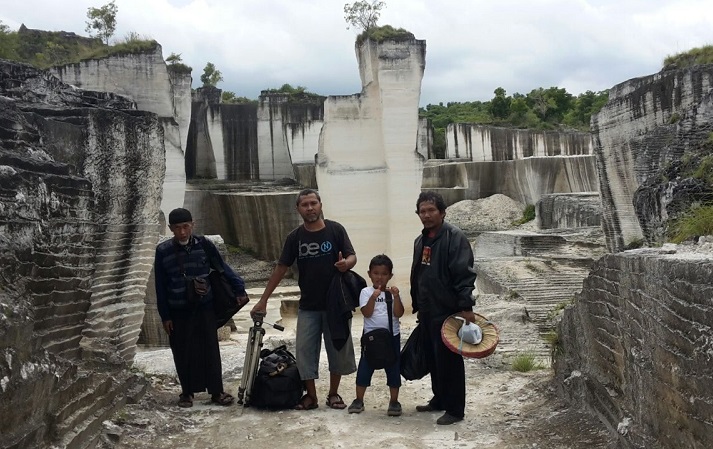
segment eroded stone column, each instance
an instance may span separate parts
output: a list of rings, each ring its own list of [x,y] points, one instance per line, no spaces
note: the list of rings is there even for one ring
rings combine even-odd
[[[422,227],[414,210],[421,187],[423,157],[417,152],[418,116],[421,82],[425,66],[425,41],[412,39],[404,41],[385,41],[379,43],[369,40],[357,45],[356,49],[363,89],[360,94],[345,96],[329,96],[325,102],[325,122],[320,140],[316,171],[319,190],[323,200],[325,217],[342,223],[348,231],[358,256],[357,272],[366,277],[369,261],[374,255],[385,253],[394,261],[394,277],[392,284],[399,286],[406,295],[414,240]]]

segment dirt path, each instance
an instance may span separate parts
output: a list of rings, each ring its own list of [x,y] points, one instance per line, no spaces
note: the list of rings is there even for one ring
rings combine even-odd
[[[151,381],[151,388],[138,404],[129,405],[112,420],[104,423],[102,448],[282,448],[355,448],[378,447],[411,448],[550,448],[555,449],[576,448],[601,449],[611,447],[602,426],[591,418],[566,407],[554,396],[550,368],[523,373],[513,372],[507,362],[526,336],[533,332],[532,325],[521,322],[517,303],[492,296],[480,302],[480,311],[501,325],[502,344],[492,356],[482,360],[466,359],[467,391],[466,420],[448,427],[434,424],[440,413],[417,413],[415,407],[431,398],[429,378],[403,384],[399,397],[405,413],[400,417],[387,417],[388,393],[383,372],[376,373],[365,397],[366,411],[352,416],[344,410],[332,410],[324,404],[327,388],[328,372],[324,353],[317,387],[321,402],[318,409],[310,411],[266,411],[234,405],[227,408],[211,405],[207,393],[197,395],[193,409],[180,409],[175,404],[179,393],[169,349],[142,351],[136,356],[136,366]],[[230,341],[220,343],[226,390],[236,395],[240,381],[249,319],[241,319]],[[271,348],[283,343],[294,346],[293,321],[284,319],[286,330],[283,334],[269,328],[264,345]],[[355,374],[343,378],[340,392],[347,404],[354,398]],[[402,320],[403,341],[415,324],[414,318],[409,316]],[[273,301],[267,319],[279,319],[279,301]],[[358,336],[361,317],[355,316],[353,334]]]

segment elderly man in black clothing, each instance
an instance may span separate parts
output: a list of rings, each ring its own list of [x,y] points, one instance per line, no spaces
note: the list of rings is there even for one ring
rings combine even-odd
[[[216,317],[212,301],[213,295],[207,278],[212,268],[211,263],[222,267],[233,288],[233,292],[241,303],[247,301],[244,282],[223,260],[215,245],[203,236],[193,234],[193,223],[191,214],[187,209],[179,208],[169,213],[169,226],[175,237],[158,245],[154,264],[157,305],[164,328],[168,335],[176,369],[182,389],[178,403],[179,407],[192,407],[194,393],[209,391],[213,403],[226,406],[232,404],[234,397],[223,390],[221,361],[216,328]]]

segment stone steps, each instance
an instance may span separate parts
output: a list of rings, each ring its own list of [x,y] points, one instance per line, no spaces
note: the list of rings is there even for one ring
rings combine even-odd
[[[135,400],[145,393],[146,382],[134,376],[126,378],[117,378],[101,373],[82,373],[76,377],[72,377],[70,382],[56,394],[54,399],[60,402],[54,417],[51,432],[58,446],[70,449],[90,447],[98,436],[103,422],[127,402],[127,397]]]

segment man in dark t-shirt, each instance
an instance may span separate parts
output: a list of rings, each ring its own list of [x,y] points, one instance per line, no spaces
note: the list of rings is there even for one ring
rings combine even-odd
[[[322,205],[320,195],[310,188],[299,192],[296,203],[297,209],[304,223],[292,231],[287,237],[279,260],[258,303],[252,308],[252,313],[265,313],[268,299],[291,266],[296,260],[299,273],[300,297],[296,332],[296,353],[297,365],[307,392],[301,399],[296,408],[300,410],[310,410],[318,407],[315,382],[318,377],[319,357],[323,338],[329,363],[330,383],[326,404],[331,408],[342,409],[346,407],[338,391],[341,376],[353,373],[356,369],[353,343],[350,334],[345,345],[339,351],[335,348],[329,330],[327,315],[327,293],[334,274],[348,271],[356,265],[357,259],[347,232],[341,224],[322,218]]]

